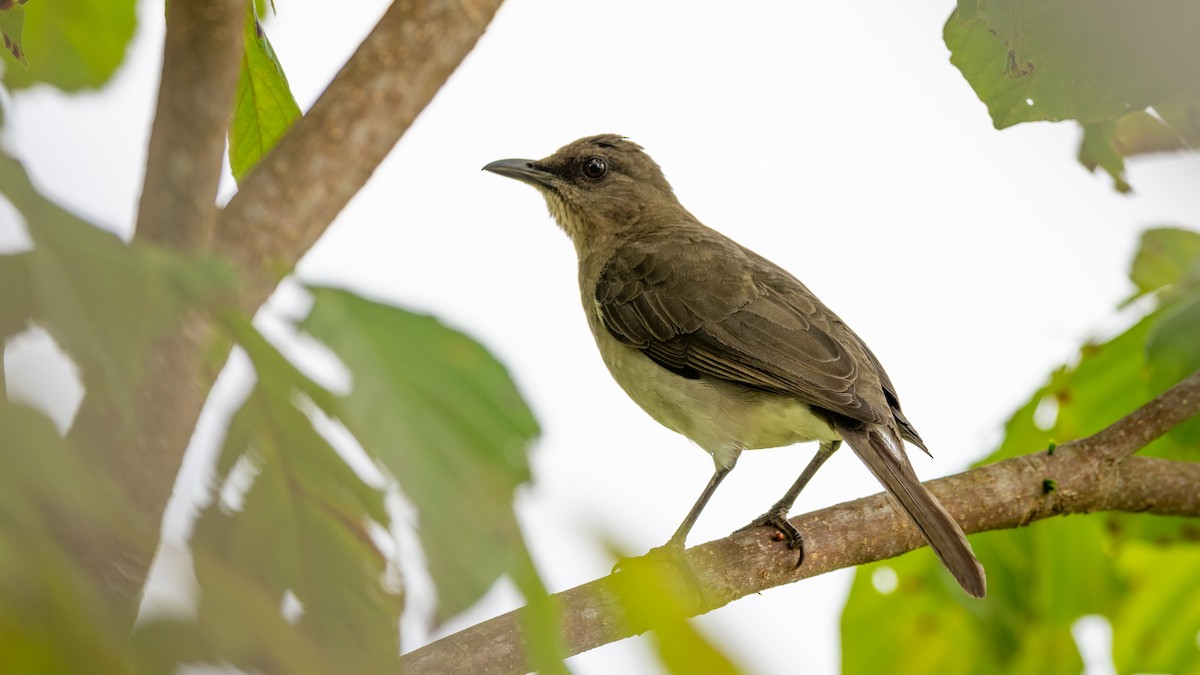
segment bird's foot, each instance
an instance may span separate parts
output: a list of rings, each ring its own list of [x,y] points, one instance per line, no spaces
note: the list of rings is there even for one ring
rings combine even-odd
[[[644,555],[618,560],[612,569],[613,573],[628,571],[645,570],[653,566],[660,567],[669,566],[674,568],[690,590],[702,604],[707,600],[699,580],[689,561],[682,541],[673,540],[662,546],[651,549]]]
[[[742,532],[761,527],[769,527],[774,528],[774,538],[778,541],[786,541],[789,549],[798,551],[798,556],[796,564],[797,569],[802,563],[804,558],[804,552],[802,535],[796,527],[790,523],[785,512],[777,509],[771,509],[748,524],[735,532]]]

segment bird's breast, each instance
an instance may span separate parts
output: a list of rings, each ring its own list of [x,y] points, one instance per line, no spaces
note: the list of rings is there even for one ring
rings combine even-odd
[[[812,440],[836,440],[840,437],[804,403],[793,397],[761,391],[711,377],[690,378],[675,374],[654,362],[640,350],[617,341],[604,326],[594,308],[589,308],[589,322],[603,360],[613,377],[630,398],[660,424],[687,437],[711,454],[720,466],[731,466],[741,450],[776,447]]]

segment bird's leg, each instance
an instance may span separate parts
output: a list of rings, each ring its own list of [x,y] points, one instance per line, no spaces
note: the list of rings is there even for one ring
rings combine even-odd
[[[798,496],[822,465],[840,447],[841,441],[822,441],[816,454],[787,492],[765,513],[746,526],[736,531],[740,532],[762,526],[771,526],[780,532],[787,541],[790,549],[800,551],[796,567],[802,563],[804,555],[802,538],[800,533],[789,521],[787,517]]]
[[[667,544],[658,548],[676,551],[681,554],[683,552],[686,538],[699,516],[719,485],[732,469],[733,465],[726,467],[718,466],[705,488],[683,521],[669,540]]]
[[[685,544],[686,538],[703,509],[725,477],[733,468],[732,464],[727,467],[718,466],[705,488],[683,521],[665,545],[651,549],[642,559],[662,560],[671,564],[678,568],[688,584],[698,597],[704,598],[698,579],[688,561],[685,552]],[[618,561],[613,572],[627,566],[627,561]]]

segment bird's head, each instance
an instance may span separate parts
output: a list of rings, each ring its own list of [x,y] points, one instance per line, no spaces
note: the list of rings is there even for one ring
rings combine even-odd
[[[566,145],[542,160],[504,159],[485,165],[485,170],[530,184],[542,193],[552,216],[578,246],[599,236],[616,235],[670,218],[687,216],[658,166],[637,144],[619,135],[605,134],[580,139]]]

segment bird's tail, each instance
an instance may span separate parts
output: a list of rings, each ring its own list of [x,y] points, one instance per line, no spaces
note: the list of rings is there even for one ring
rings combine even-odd
[[[920,483],[908,459],[901,440],[891,428],[879,425],[868,425],[856,429],[838,428],[839,432],[859,457],[913,521],[944,565],[968,594],[975,597],[984,597],[986,590],[986,580],[984,571],[959,525],[936,498]]]

